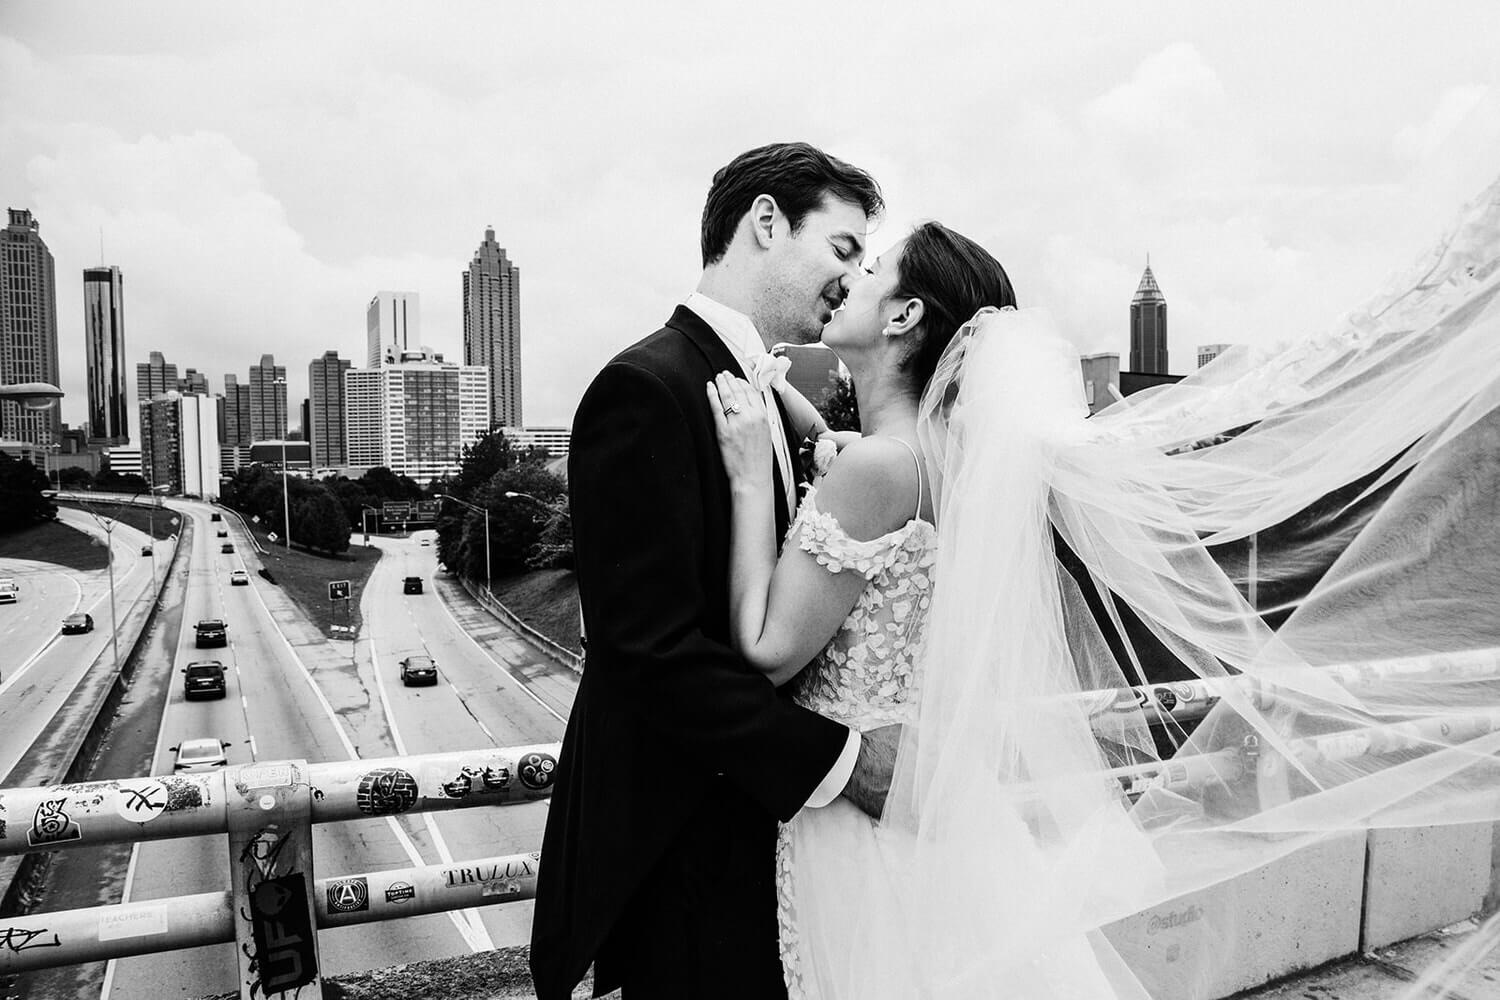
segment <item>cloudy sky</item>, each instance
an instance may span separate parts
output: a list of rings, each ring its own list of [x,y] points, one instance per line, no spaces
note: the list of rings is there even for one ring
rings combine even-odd
[[[488,225],[521,268],[525,422],[566,424],[590,376],[611,354],[654,329],[696,280],[698,215],[712,172],[740,151],[771,140],[806,139],[875,173],[891,207],[871,242],[877,253],[917,220],[934,217],[979,239],[1007,265],[1025,305],[1050,305],[1081,351],[1127,351],[1127,307],[1148,255],[1169,303],[1173,371],[1189,371],[1199,342],[1275,342],[1323,329],[1429,244],[1460,206],[1500,173],[1500,4],[1473,2],[1163,3],[594,3],[94,3],[6,0],[0,6],[0,191],[8,206],[33,210],[56,260],[65,421],[83,420],[82,268],[107,262],[123,268],[129,361],[158,349],[179,366],[207,370],[214,390],[269,351],[289,368],[294,402],[305,394],[308,362],[328,348],[362,359],[366,303],[380,288],[419,292],[424,342],[461,361],[461,275]]]

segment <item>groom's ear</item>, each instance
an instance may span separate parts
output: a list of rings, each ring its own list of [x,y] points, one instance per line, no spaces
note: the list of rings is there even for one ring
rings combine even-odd
[[[925,313],[925,306],[921,299],[914,297],[892,303],[896,311],[890,314],[882,332],[886,337],[895,337],[909,335],[920,325]]]
[[[780,212],[775,199],[767,194],[760,194],[753,201],[748,215],[751,225],[752,235],[760,249],[768,249],[773,241],[775,221]]]

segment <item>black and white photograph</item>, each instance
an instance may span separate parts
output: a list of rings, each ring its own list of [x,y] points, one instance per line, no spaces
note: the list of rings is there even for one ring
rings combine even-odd
[[[369,2],[4,0],[0,10],[0,859],[0,999],[19,1000],[1480,1000],[1500,993],[1500,8],[1473,0],[987,4]]]

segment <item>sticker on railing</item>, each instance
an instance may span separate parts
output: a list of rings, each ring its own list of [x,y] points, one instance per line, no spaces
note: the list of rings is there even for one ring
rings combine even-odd
[[[165,934],[168,930],[168,911],[164,905],[156,905],[123,912],[110,913],[100,917],[97,933],[98,941],[115,940]]]
[[[374,816],[397,814],[409,810],[417,803],[419,792],[417,781],[408,771],[394,767],[382,767],[366,773],[359,780],[356,792],[356,804],[361,812]]]
[[[414,899],[416,893],[415,889],[410,883],[400,881],[392,883],[385,891],[385,898],[387,903],[396,904],[403,903]]]
[[[557,761],[549,753],[533,752],[525,755],[519,764],[518,776],[522,784],[533,790],[542,790],[551,786]]]
[[[32,827],[28,834],[28,844],[33,847],[82,839],[82,833],[78,824],[71,819],[64,809],[69,799],[65,796],[57,799],[43,800],[38,806],[33,816]]]
[[[330,913],[360,912],[368,910],[368,883],[365,877],[335,879],[328,884],[326,892],[327,907]]]
[[[116,790],[115,805],[116,812],[127,821],[142,823],[149,822],[167,811],[171,795],[164,782],[154,779],[121,780]]]

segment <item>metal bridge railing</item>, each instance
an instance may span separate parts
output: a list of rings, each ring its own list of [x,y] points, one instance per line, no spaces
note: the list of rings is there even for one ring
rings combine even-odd
[[[313,824],[432,811],[517,804],[550,796],[559,745],[541,744],[498,749],[316,764],[300,760],[251,763],[211,771],[28,788],[0,789],[0,855],[228,833],[232,890],[110,906],[0,918],[0,975],[235,941],[241,998],[297,991],[300,997],[322,997],[316,929],[522,900],[533,896],[540,855],[534,853],[314,879],[311,828]]]

